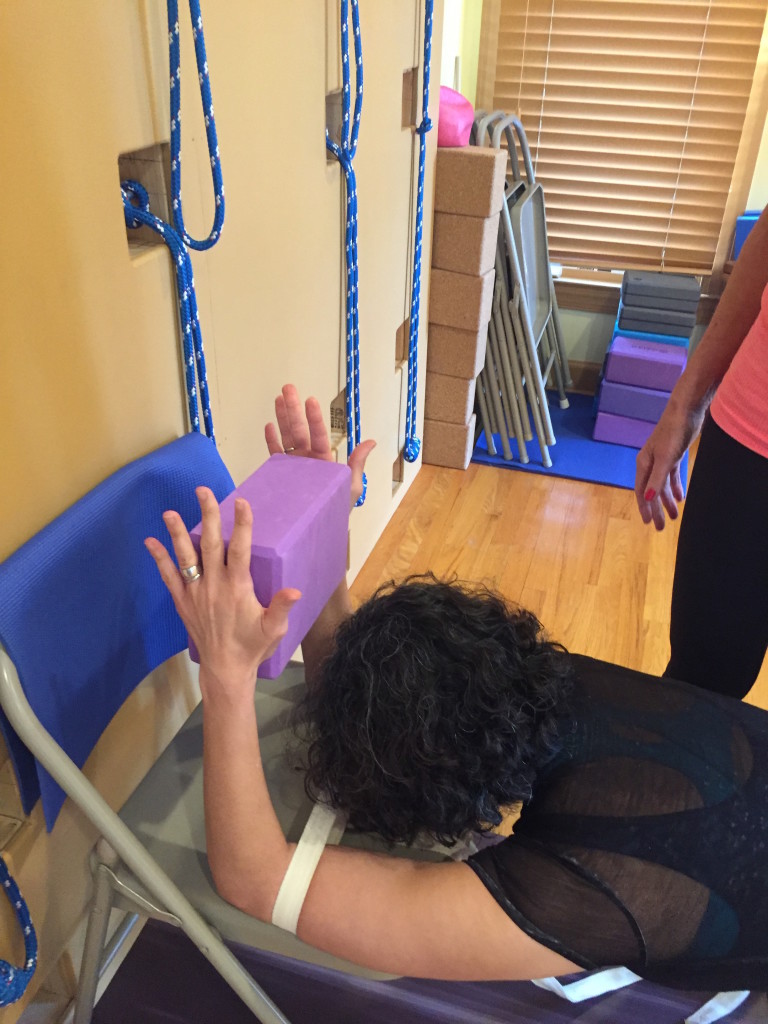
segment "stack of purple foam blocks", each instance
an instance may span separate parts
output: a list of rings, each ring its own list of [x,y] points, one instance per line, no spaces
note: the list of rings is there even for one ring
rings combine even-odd
[[[700,292],[699,281],[693,276],[627,270],[624,276],[620,306],[612,340],[607,354],[597,401],[597,413],[593,436],[597,440],[640,448],[650,436],[664,409],[670,393],[685,367],[690,337],[695,325]]]

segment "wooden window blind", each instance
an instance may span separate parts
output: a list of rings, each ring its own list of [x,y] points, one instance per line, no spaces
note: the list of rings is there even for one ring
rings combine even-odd
[[[551,257],[571,266],[601,268],[630,266],[704,273],[712,269],[759,52],[768,0],[542,0],[500,0],[493,107],[518,113],[526,129],[537,177],[545,188]]]

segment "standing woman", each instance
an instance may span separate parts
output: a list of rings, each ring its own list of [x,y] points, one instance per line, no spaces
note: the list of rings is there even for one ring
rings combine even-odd
[[[664,675],[742,699],[756,681],[768,646],[768,212],[766,208],[746,240],[710,324],[671,395],[667,407],[648,441],[638,454],[635,493],[642,520],[663,530],[666,514],[675,519],[684,494],[680,474],[680,460],[701,431],[701,437],[680,527],[671,609],[671,658]]]

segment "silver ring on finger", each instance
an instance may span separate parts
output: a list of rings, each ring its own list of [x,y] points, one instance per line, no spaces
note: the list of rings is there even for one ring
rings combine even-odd
[[[295,451],[295,447],[286,447],[285,446],[284,451],[285,454],[289,454]]]
[[[202,568],[195,564],[191,566],[180,569],[182,579],[185,584],[190,584],[202,578]]]

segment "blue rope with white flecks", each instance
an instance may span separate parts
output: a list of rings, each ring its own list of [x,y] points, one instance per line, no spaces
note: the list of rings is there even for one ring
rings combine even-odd
[[[171,161],[172,219],[175,228],[187,246],[197,250],[205,250],[211,248],[219,238],[223,225],[225,208],[223,183],[204,37],[202,17],[199,0],[189,0],[199,84],[203,109],[215,199],[214,223],[207,238],[203,240],[196,240],[187,233],[184,224],[181,197],[181,138],[180,115],[181,98],[178,0],[168,0],[169,56],[170,73]]]
[[[148,193],[141,183],[128,179],[121,182],[125,220],[129,228],[145,226],[159,234],[170,250],[176,274],[188,409],[191,429],[196,432],[203,432],[215,442],[202,336],[199,319],[192,264],[187,247],[200,251],[210,249],[220,237],[225,213],[224,191],[199,0],[189,0],[199,84],[204,115],[215,201],[214,222],[207,238],[198,240],[189,235],[184,225],[181,191],[181,92],[178,0],[167,0],[170,80],[170,111],[172,224],[168,224],[150,211]],[[202,431],[198,409],[198,393],[203,416]]]
[[[338,160],[344,174],[346,198],[345,254],[346,278],[346,412],[347,454],[348,458],[361,439],[359,383],[358,251],[357,244],[357,189],[353,161],[357,148],[363,96],[363,69],[358,0],[341,0],[342,113],[341,137],[339,143],[332,139],[326,128],[326,147]],[[351,11],[356,70],[356,91],[353,117],[350,125],[351,100],[349,46],[349,7]],[[367,491],[367,479],[363,473],[363,491],[355,505],[363,505]]]
[[[38,947],[36,934],[30,918],[28,907],[15,881],[11,876],[3,858],[0,856],[0,885],[5,893],[13,909],[23,933],[25,950],[25,962],[23,967],[17,967],[4,960],[0,960],[0,1007],[8,1006],[19,1000],[24,993],[37,966]]]
[[[423,206],[426,152],[426,134],[432,129],[432,123],[428,115],[433,11],[433,0],[426,0],[425,9],[422,120],[416,131],[419,137],[419,160],[412,284],[409,330],[408,376],[404,457],[407,462],[415,462],[420,452],[420,441],[416,435],[417,389],[418,381],[418,345],[420,302],[420,288],[423,222]]]
[[[130,228],[147,226],[161,236],[171,254],[176,275],[187,397],[190,424],[193,432],[203,432],[215,442],[207,383],[207,378],[202,336],[199,320],[191,259],[180,235],[175,229],[150,212],[148,192],[139,182],[126,178],[121,184],[126,224]],[[198,384],[203,417],[204,431],[201,430],[198,408]]]

